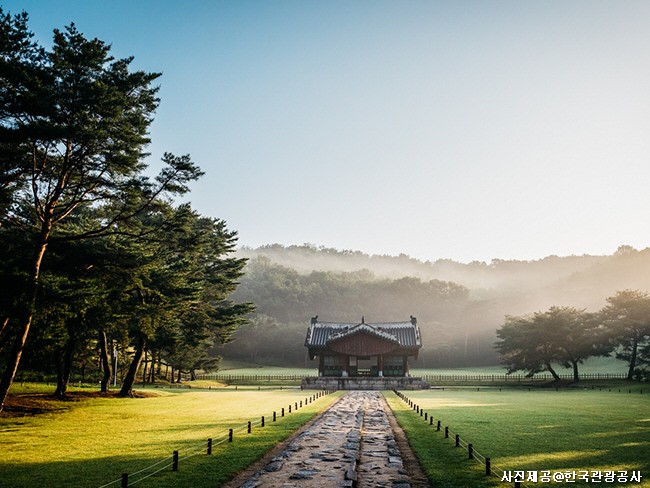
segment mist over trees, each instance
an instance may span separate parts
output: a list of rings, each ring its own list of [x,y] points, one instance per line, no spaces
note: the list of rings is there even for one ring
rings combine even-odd
[[[566,368],[571,368],[574,381],[579,381],[579,365],[592,356],[608,356],[616,346],[602,324],[601,315],[570,307],[552,307],[547,311],[520,317],[506,317],[505,323],[497,332],[498,340],[495,347],[502,356],[501,362],[506,364],[509,373],[517,371],[525,371],[529,377],[543,371],[549,372],[555,380],[561,379],[552,364],[559,364]]]
[[[472,312],[466,287],[438,280],[423,281],[418,278],[406,277],[394,280],[377,278],[368,270],[346,273],[315,271],[304,275],[290,268],[276,264],[266,257],[258,257],[250,261],[233,297],[237,301],[254,301],[258,313],[236,333],[236,340],[221,351],[226,357],[259,361],[274,364],[304,365],[306,356],[304,341],[309,318],[320,313],[322,318],[329,321],[361,321],[362,315],[369,322],[406,320],[414,310],[418,310],[418,323],[424,322],[430,325],[422,328],[423,340],[429,342],[444,343],[444,347],[429,351],[427,361],[439,364],[451,346],[451,328],[463,326],[463,317]],[[485,352],[493,357],[491,349]]]
[[[592,315],[601,311],[620,290],[650,290],[650,249],[636,250],[629,246],[621,246],[610,256],[550,256],[536,261],[496,260],[489,262],[458,263],[450,260],[425,262],[406,256],[375,256],[356,251],[344,251],[305,244],[300,246],[269,245],[254,249],[242,247],[236,254],[250,259],[236,294],[237,299],[256,302],[258,312],[249,325],[241,328],[235,335],[239,339],[218,351],[227,358],[256,361],[268,364],[307,364],[303,343],[310,317],[317,314],[324,320],[359,321],[363,315],[368,322],[402,320],[410,315],[416,315],[423,335],[423,348],[414,367],[437,367],[491,365],[501,364],[496,348],[497,331],[503,326],[534,314],[551,319],[567,318],[567,324],[557,325],[556,336],[563,337],[567,349],[561,357],[556,354],[552,358],[558,373],[568,370],[575,374],[585,352],[581,349],[580,340],[593,331]],[[585,346],[589,357],[597,356],[602,347],[623,360],[647,347],[647,339],[639,339],[637,347],[606,344]],[[527,371],[540,370],[540,366],[532,365]],[[569,351],[568,336],[573,340]]]

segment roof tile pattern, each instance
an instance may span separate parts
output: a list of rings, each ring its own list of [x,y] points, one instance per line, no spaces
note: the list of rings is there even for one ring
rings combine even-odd
[[[305,346],[311,349],[319,349],[326,348],[329,341],[340,339],[348,335],[363,331],[390,340],[396,340],[402,348],[413,349],[419,349],[421,346],[421,340],[418,326],[410,321],[406,322],[398,322],[376,323],[375,324],[365,323],[358,324],[352,323],[340,323],[313,321],[309,328],[305,342]]]

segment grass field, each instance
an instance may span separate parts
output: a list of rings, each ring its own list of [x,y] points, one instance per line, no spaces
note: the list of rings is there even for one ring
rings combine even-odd
[[[484,467],[477,462],[469,462],[466,450],[455,448],[454,436],[444,439],[444,425],[448,427],[485,457],[490,457],[493,467],[502,470],[551,471],[639,471],[648,478],[639,483],[535,483],[528,486],[637,486],[650,487],[650,390],[640,394],[642,386],[636,385],[629,394],[628,384],[608,384],[611,388],[598,389],[506,389],[453,389],[405,392],[423,411],[441,421],[443,429],[439,432],[432,426],[392,393],[387,394],[388,400],[422,462],[438,487],[471,486],[496,486],[489,483],[485,484]],[[471,482],[457,484],[458,476],[470,476]]]
[[[33,416],[0,416],[0,485],[16,488],[39,486],[44,487],[64,486],[69,488],[98,487],[120,478],[122,472],[133,473],[170,457],[178,449],[181,460],[178,473],[168,469],[137,484],[143,487],[215,487],[246,466],[334,401],[340,394],[326,395],[288,415],[288,407],[315,393],[296,390],[257,390],[257,388],[232,390],[160,390],[145,398],[128,399],[92,397],[73,402],[51,404],[44,398],[40,387],[29,390],[17,388],[15,392],[35,395],[35,405],[40,405],[46,412]],[[248,434],[246,427],[249,420],[258,424],[264,414],[266,427],[254,426],[253,433]],[[229,428],[236,428],[233,443],[215,444],[225,438]],[[205,455],[208,438],[213,438],[215,445],[212,456]],[[272,412],[278,411],[278,422],[272,423]],[[284,407],[287,415],[281,419],[280,410]],[[199,454],[189,459],[182,459],[193,452]],[[158,467],[164,467],[172,461],[166,460]]]
[[[118,480],[123,472],[129,473],[132,482],[162,467],[161,472],[136,484],[145,487],[215,487],[256,459],[337,398],[341,393],[325,396],[289,415],[287,409],[315,392],[253,386],[225,387],[204,381],[191,389],[146,388],[144,398],[128,399],[99,397],[87,389],[74,388],[76,401],[56,402],[46,396],[53,387],[16,385],[11,394],[27,396],[33,408],[24,415],[2,415],[0,421],[0,486],[23,487],[42,486],[99,487]],[[454,447],[454,438],[444,439],[444,426],[474,445],[479,454],[490,457],[495,470],[553,471],[640,471],[646,477],[641,484],[590,483],[582,486],[631,486],[650,487],[650,391],[647,383],[607,382],[584,382],[581,388],[502,388],[470,387],[403,392],[431,416],[442,421],[443,431],[439,432],[390,391],[385,395],[436,487],[487,488],[513,486],[485,476],[483,464],[469,460],[466,451]],[[170,455],[177,449],[181,458],[178,472],[170,472]],[[285,408],[288,414],[273,424],[272,412]],[[207,439],[213,437],[215,445],[212,457],[205,454]],[[230,427],[235,429],[234,443],[223,442]],[[159,462],[158,467],[137,476],[133,473]],[[253,421],[253,434],[246,433],[246,422]],[[266,428],[258,427],[262,414],[266,417]],[[562,486],[537,483],[528,486]]]

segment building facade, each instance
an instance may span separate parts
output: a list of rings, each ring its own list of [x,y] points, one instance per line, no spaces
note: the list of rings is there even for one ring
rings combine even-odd
[[[366,323],[363,317],[361,323],[344,323],[320,322],[317,315],[311,321],[305,342],[311,359],[319,358],[319,376],[332,377],[409,377],[409,357],[416,359],[422,344],[416,318],[411,316],[408,322]]]

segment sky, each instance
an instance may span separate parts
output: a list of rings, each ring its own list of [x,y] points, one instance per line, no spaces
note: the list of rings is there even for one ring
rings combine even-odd
[[[611,254],[622,244],[642,249],[650,246],[650,2],[629,0],[452,1],[320,0],[213,1],[127,0],[0,0],[4,11],[27,11],[37,40],[48,46],[54,30],[73,22],[84,35],[109,42],[116,58],[134,56],[133,68],[160,73],[160,104],[151,128],[150,167],[155,170],[163,153],[188,154],[207,174],[193,185],[189,200],[200,213],[225,220],[244,246],[310,244],[382,255],[406,254],[424,260],[451,259],[464,262],[498,259],[539,259],[549,255]]]

